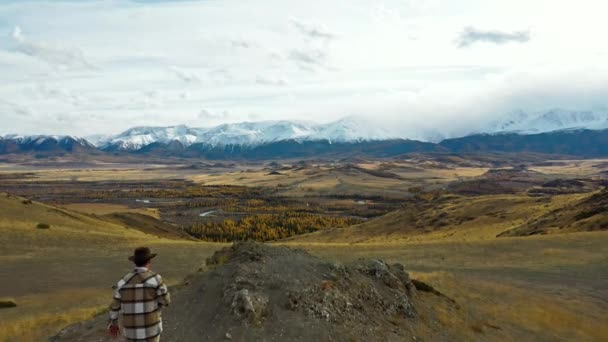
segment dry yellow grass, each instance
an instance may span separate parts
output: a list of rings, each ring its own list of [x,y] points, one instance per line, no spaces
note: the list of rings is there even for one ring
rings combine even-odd
[[[608,306],[608,260],[604,257],[608,252],[608,231],[486,240],[451,241],[437,240],[433,241],[390,243],[383,242],[352,244],[348,243],[322,243],[290,242],[281,244],[306,249],[321,257],[345,261],[361,258],[379,258],[389,262],[401,262],[411,272],[413,277],[428,282],[438,290],[456,301],[462,307],[457,313],[449,312],[440,313],[441,320],[462,338],[469,340],[493,341],[548,340],[604,341],[608,339],[608,329],[604,324]]]
[[[159,219],[160,215],[158,209],[154,208],[131,208],[126,205],[117,204],[97,203],[71,203],[60,206],[70,211],[74,211],[89,214],[103,215],[122,212],[137,213],[147,215]]]
[[[0,240],[4,245],[9,245],[10,242],[30,239],[34,246],[43,245],[51,245],[55,242],[61,245],[61,240],[68,238],[73,235],[86,240],[96,241],[101,240],[119,238],[123,240],[149,238],[149,237],[135,230],[128,230],[121,226],[116,225],[85,215],[35,202],[30,204],[25,199],[0,193],[0,209],[2,214],[0,218],[0,227],[3,233]],[[40,223],[50,224],[51,228],[47,230],[36,229],[36,225]]]
[[[410,209],[397,210],[386,215],[355,226],[339,229],[326,230],[296,237],[292,240],[312,243],[319,242],[382,243],[453,241],[465,241],[490,240],[495,239],[498,234],[521,225],[554,210],[571,204],[591,196],[591,194],[576,194],[553,196],[549,202],[534,196],[518,195],[490,195],[475,197],[454,197],[442,203],[424,210]],[[436,217],[442,220],[435,221]],[[442,221],[446,224],[439,225]]]
[[[548,174],[566,175],[578,177],[587,177],[595,175],[600,171],[608,170],[608,159],[586,159],[584,160],[567,160],[549,161],[556,163],[556,165],[546,166],[539,166],[531,167],[530,170]]]
[[[179,175],[178,171],[172,169],[166,165],[142,164],[137,165],[123,164],[108,164],[100,163],[94,168],[81,168],[67,167],[63,168],[59,166],[52,168],[40,168],[11,165],[0,168],[0,173],[22,174],[31,173],[35,175],[30,178],[25,177],[21,180],[25,182],[34,181],[95,181],[114,180],[133,181],[166,179],[173,178]]]
[[[480,279],[476,277],[457,275],[445,272],[413,273],[415,278],[429,282],[470,310],[470,314],[466,328],[470,328],[478,334],[496,333],[494,329],[504,330],[521,327],[536,336],[543,336],[552,340],[603,341],[608,337],[608,327],[602,324],[602,305],[590,299],[580,296],[572,297],[558,296],[513,283]],[[448,324],[452,323],[461,319],[447,315],[442,318]],[[508,340],[518,340],[515,335],[506,335]]]
[[[14,164],[6,164],[0,165],[0,173],[35,173],[35,177],[24,181],[32,180],[49,181],[91,181],[114,180],[144,180],[177,178],[183,178],[210,185],[274,186],[279,183],[295,184],[300,181],[310,180],[313,170],[309,169],[280,171],[285,175],[268,176],[268,169],[262,169],[264,165],[243,165],[233,167],[238,171],[221,173],[213,169],[175,169],[176,165],[138,164],[128,164],[95,162],[90,165],[78,168],[71,166],[47,168],[37,169],[33,166]],[[440,163],[413,161],[394,161],[389,163],[381,162],[366,162],[355,165],[365,170],[377,170],[385,168],[389,171],[403,177],[408,181],[416,183],[425,182],[435,182],[442,183],[449,180],[474,177],[484,174],[489,169],[482,167],[465,167],[453,166],[445,169]],[[608,169],[606,165],[602,166],[608,159],[589,159],[585,160],[561,160],[551,161],[557,165],[547,166],[534,166],[529,169],[547,174],[566,175],[584,177],[596,175],[600,171]],[[322,175],[333,169],[336,165],[324,164],[311,166]]]
[[[18,307],[0,310],[0,341],[40,341],[71,323],[88,318],[107,305],[111,295],[111,286],[132,267],[127,257],[136,246],[148,245],[160,255],[155,260],[155,269],[161,273],[170,284],[176,284],[189,274],[196,272],[204,263],[205,258],[223,245],[198,242],[167,240],[148,235],[136,230],[113,224],[79,213],[38,203],[25,204],[22,198],[0,194],[0,264],[0,294],[14,300]],[[41,222],[49,224],[50,229],[37,229],[36,225]]]
[[[293,170],[281,171],[282,175],[269,175],[267,170],[258,170],[219,174],[202,174],[192,177],[193,181],[207,185],[227,185],[250,186],[279,187],[283,196],[296,197],[316,195],[345,194],[360,194],[395,197],[402,197],[413,183],[399,179],[378,177],[358,172],[347,172],[343,170],[337,170],[330,166],[321,166],[299,170]]]
[[[459,224],[448,225],[423,233],[412,229],[411,222],[397,212],[356,227],[300,237],[282,244],[306,249],[322,257],[344,261],[365,257],[403,263],[414,276],[427,281],[460,304],[462,312],[440,312],[441,320],[470,340],[552,340],[607,341],[608,333],[604,324],[608,306],[608,259],[608,232],[579,233],[519,238],[495,238],[496,234],[588,195],[558,195],[548,202],[520,195],[499,195],[460,198],[433,209],[428,216],[446,214],[448,218],[474,217]],[[64,210],[37,203],[25,205],[18,199],[0,195],[0,246],[11,246],[0,250],[0,278],[12,280],[0,283],[0,293],[16,301],[19,307],[0,311],[0,341],[39,341],[67,324],[87,318],[105,307],[112,283],[131,267],[125,257],[136,245],[149,245],[160,254],[154,268],[173,284],[197,270],[207,256],[222,245],[164,240],[81,214],[123,211],[128,207],[79,204]],[[440,184],[458,178],[479,176],[487,170],[482,168],[441,169],[437,168],[415,169],[416,164],[404,162],[395,164],[393,172],[406,179],[379,177],[364,173],[333,171],[327,166],[311,169],[280,171],[286,175],[268,175],[268,170],[216,174],[206,171],[175,171],[163,167],[148,169],[130,167],[119,170],[65,170],[35,171],[42,180],[117,180],[166,179],[178,176],[208,185],[281,186],[282,195],[295,196],[344,193],[401,196],[411,187],[423,184]],[[569,161],[563,166],[538,167],[533,169],[548,174],[589,175],[598,173],[595,164],[606,161]],[[378,170],[381,163],[366,163],[359,166],[367,170]],[[52,225],[48,230],[34,228],[41,222]],[[15,172],[0,165],[0,172]]]
[[[101,306],[97,308],[78,308],[70,309],[60,313],[49,313],[36,315],[22,319],[11,321],[4,321],[0,326],[0,341],[5,342],[17,342],[42,341],[46,337],[51,335],[57,331],[56,327],[62,327],[80,321],[92,318],[105,310],[105,306]]]

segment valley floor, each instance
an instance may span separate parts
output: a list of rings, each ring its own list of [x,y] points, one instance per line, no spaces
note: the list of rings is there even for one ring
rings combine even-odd
[[[159,166],[141,165],[92,169],[47,169],[0,164],[0,193],[0,216],[0,301],[15,301],[16,307],[0,309],[0,342],[42,341],[72,323],[90,318],[106,310],[114,283],[132,267],[126,257],[136,246],[147,245],[159,254],[153,267],[173,286],[189,275],[205,269],[205,259],[226,244],[188,240],[182,237],[194,223],[214,226],[231,219],[234,223],[278,217],[292,219],[304,227],[311,221],[330,222],[312,229],[315,233],[301,235],[291,232],[291,238],[274,243],[307,250],[326,259],[344,262],[359,258],[376,258],[404,264],[413,277],[425,281],[458,303],[461,314],[456,317],[447,312],[438,312],[442,324],[464,340],[509,341],[608,341],[608,223],[606,179],[608,160],[554,161],[519,159],[509,162],[515,166],[527,161],[528,167],[508,167],[502,155],[467,160],[419,156],[407,160],[330,164],[295,163],[291,165],[224,166],[204,165]],[[363,222],[338,230],[335,218]],[[223,230],[211,231],[225,237]],[[250,226],[242,225],[244,233]]]

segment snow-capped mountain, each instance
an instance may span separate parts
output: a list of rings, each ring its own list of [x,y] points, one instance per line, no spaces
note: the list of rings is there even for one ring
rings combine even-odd
[[[256,145],[285,140],[294,140],[305,139],[315,133],[318,128],[315,124],[303,122],[291,121],[264,121],[260,122],[248,122],[229,124],[224,124],[208,129],[199,136],[196,142],[214,146],[231,145]]]
[[[323,140],[331,142],[353,142],[364,141],[387,140],[399,138],[405,138],[389,132],[386,128],[380,127],[377,124],[370,121],[358,118],[346,118],[324,125],[320,125],[316,127],[318,129],[312,134],[307,136],[305,140]]]
[[[224,124],[209,128],[192,128],[185,126],[157,127],[136,127],[114,136],[104,137],[93,139],[98,147],[103,149],[124,150],[137,150],[153,143],[159,143],[168,144],[175,141],[179,142],[185,147],[198,143],[213,146],[241,145],[254,146],[268,143],[288,140],[307,141],[352,142],[394,139],[399,137],[389,133],[385,129],[377,127],[360,119],[347,118],[327,124],[319,124],[297,121],[272,121],[248,122]]]
[[[192,128],[182,125],[179,126],[163,127],[133,127],[122,133],[113,136],[99,137],[96,142],[96,146],[104,149],[108,149],[134,151],[153,143],[162,143],[167,144],[177,140],[186,147],[196,142],[198,138],[206,130],[198,128]]]
[[[102,141],[106,141],[112,137],[112,135],[104,134],[92,134],[94,135],[89,135],[84,138],[85,139],[90,143],[95,146],[99,146],[99,145]]]
[[[608,110],[586,110],[576,111],[560,109],[551,109],[553,110],[538,112],[525,112],[521,110],[515,111],[499,119],[492,122],[488,125],[480,130],[481,133],[489,133],[512,132],[523,134],[530,134],[572,129],[590,129],[595,130],[608,129]]]
[[[103,137],[95,136],[90,139],[97,147],[107,150],[135,151],[154,143],[168,144],[178,142],[184,147],[196,144],[214,147],[223,146],[254,146],[288,140],[303,141],[326,141],[332,143],[340,143],[389,140],[394,139],[409,139],[436,143],[450,136],[458,138],[436,128],[430,130],[408,127],[406,131],[397,127],[383,127],[383,122],[357,117],[349,117],[325,124],[297,121],[272,121],[229,123],[209,128],[194,128],[185,126],[157,127],[135,127],[117,135]],[[571,111],[559,109],[542,112],[532,112],[516,111],[481,126],[468,134],[512,132],[523,134],[531,134],[571,129],[591,129],[595,130],[608,128],[608,111]]]
[[[559,135],[566,131],[579,132],[582,128],[589,131],[579,133],[597,139],[594,135],[608,134],[608,110],[584,110],[574,111],[555,109],[550,111],[538,112],[516,111],[486,124],[482,123],[476,129],[456,135],[446,133],[447,128],[421,129],[396,122],[390,124],[379,120],[351,117],[325,124],[297,121],[272,121],[229,123],[207,128],[195,128],[182,125],[166,127],[133,127],[120,134],[108,136],[96,135],[85,139],[73,136],[39,135],[7,135],[0,138],[0,154],[40,152],[47,154],[78,152],[123,151],[154,155],[177,156],[210,156],[218,158],[239,153],[243,155],[265,153],[268,157],[292,153],[338,153],[355,152],[362,148],[376,151],[380,155],[391,146],[391,153],[420,150],[429,151],[436,147],[452,149],[460,140],[478,142],[500,133],[517,133],[501,138],[526,140],[521,146],[535,146],[528,141],[527,135],[551,132],[556,134],[542,138],[547,144],[537,150],[555,154],[553,137],[572,139],[572,134],[567,136]],[[448,145],[440,141],[452,140]],[[498,144],[494,149],[504,142],[499,139]],[[571,148],[568,153],[579,151]],[[489,148],[481,143],[480,148]]]
[[[87,139],[69,135],[18,135],[12,134],[10,135],[6,135],[2,138],[7,141],[12,141],[19,144],[24,145],[30,145],[39,146],[44,144],[53,143],[61,145],[71,145],[76,144],[80,145],[84,147],[88,147],[95,148]]]
[[[7,135],[0,139],[0,150],[4,151],[4,153],[15,152],[56,152],[67,151],[71,152],[78,151],[91,151],[97,148],[85,139],[73,136],[43,135]]]

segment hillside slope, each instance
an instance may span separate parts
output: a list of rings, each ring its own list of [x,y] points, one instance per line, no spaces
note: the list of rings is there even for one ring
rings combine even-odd
[[[96,148],[89,142],[86,139],[70,136],[34,135],[35,136],[16,136],[11,135],[0,138],[0,154],[19,153],[35,153],[41,156],[49,156],[67,153],[93,153],[97,152]]]
[[[63,327],[74,322],[86,319],[106,308],[111,294],[111,286],[133,266],[126,258],[138,246],[149,246],[157,254],[158,269],[169,284],[180,282],[184,277],[200,268],[202,260],[220,246],[198,242],[165,239],[130,228],[87,215],[27,200],[16,196],[0,193],[0,280],[0,301],[7,300],[14,302],[18,306],[0,311],[0,341],[43,341]]]
[[[473,332],[440,324],[439,312],[450,312],[454,321],[464,326],[465,317],[455,302],[420,281],[412,280],[401,264],[388,264],[380,260],[361,260],[346,264],[333,263],[310,255],[305,251],[246,242],[238,243],[215,254],[210,260],[213,270],[191,277],[183,287],[174,293],[172,305],[165,310],[163,341],[219,341],[224,340],[247,341],[403,341],[420,338],[424,340],[469,339],[473,337]],[[51,341],[105,341],[103,316],[95,320],[69,327]]]
[[[526,135],[527,134],[508,133],[486,134],[478,134],[457,138],[444,140],[439,145],[453,152],[459,153],[486,152],[527,152],[568,155],[589,157],[598,156],[604,156],[608,155],[608,130],[582,130],[568,130]]]
[[[1,229],[0,241],[3,246],[11,246],[19,242],[25,245],[31,245],[32,249],[44,247],[74,246],[74,241],[93,244],[99,243],[106,244],[108,240],[120,240],[149,239],[153,237],[133,229],[127,229],[122,225],[112,223],[86,215],[32,201],[19,197],[6,194],[0,194],[0,231]],[[0,254],[10,251],[4,249]],[[44,228],[47,224],[50,228]]]
[[[415,241],[435,241],[493,239],[498,235],[531,221],[538,220],[555,210],[577,203],[582,198],[587,198],[587,194],[558,195],[551,198],[542,198],[518,194],[501,194],[497,195],[469,196],[446,195],[434,200],[411,203],[403,208],[359,225],[340,229],[330,229],[291,238],[290,241],[305,242],[382,242]]]
[[[170,239],[176,239],[195,240],[194,238],[179,228],[173,225],[160,220],[151,216],[140,213],[124,212],[118,212],[114,213],[108,214],[102,216],[103,220],[105,220],[120,225],[139,230],[147,234]]]
[[[510,230],[502,233],[498,236],[523,236],[539,234],[545,234],[604,230],[608,230],[608,190],[602,190],[591,195],[583,197],[565,206],[557,208],[549,212]]]

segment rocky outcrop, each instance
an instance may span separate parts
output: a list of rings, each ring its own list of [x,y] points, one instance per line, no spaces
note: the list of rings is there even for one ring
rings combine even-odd
[[[448,310],[456,310],[455,306],[437,295],[424,299],[425,293],[418,291],[404,266],[400,264],[390,264],[382,260],[359,260],[346,264],[325,261],[301,250],[250,242],[240,242],[219,251],[207,260],[208,270],[191,277],[180,289],[170,289],[174,292],[172,305],[163,311],[164,324],[163,341],[315,341],[413,341],[418,326],[432,324],[433,329],[438,329],[438,320],[434,318],[432,310],[439,305]],[[91,321],[64,330],[55,341],[103,341],[103,318],[98,318],[97,323]]]

